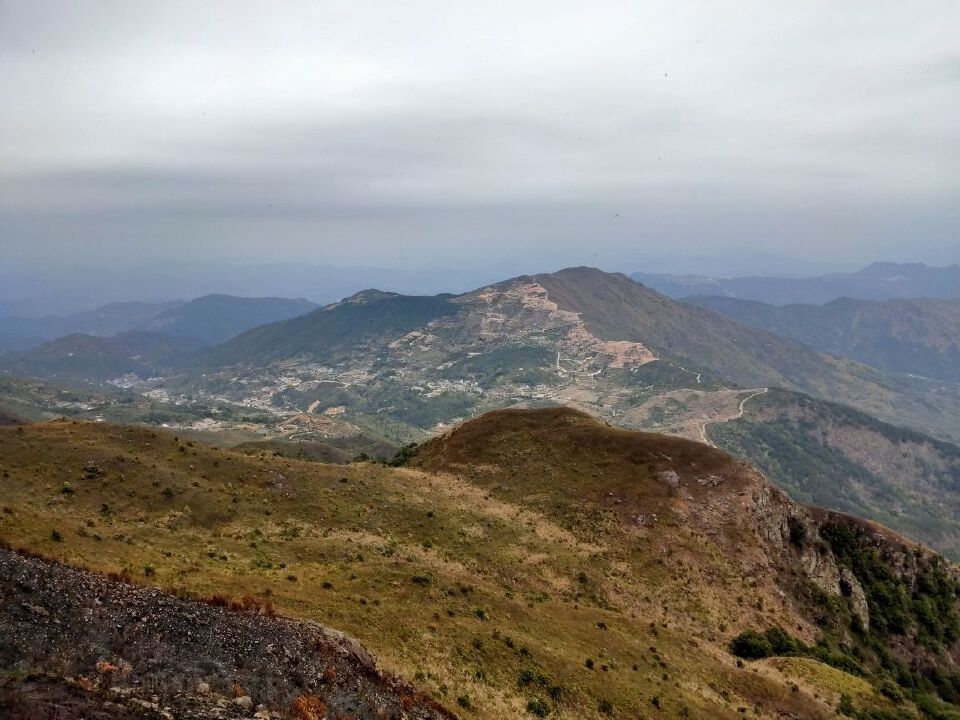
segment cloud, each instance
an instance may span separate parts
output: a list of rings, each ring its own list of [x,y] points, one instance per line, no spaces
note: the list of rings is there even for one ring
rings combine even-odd
[[[477,243],[506,256],[589,263],[597,250],[620,263],[667,246],[699,252],[733,246],[848,259],[862,254],[899,247],[891,229],[920,228],[927,236],[904,231],[900,247],[907,253],[956,235],[960,202],[960,46],[960,16],[953,1],[878,7],[875,3],[530,2],[514,7],[492,2],[331,3],[177,2],[153,3],[4,0],[0,5],[0,95],[11,100],[0,118],[0,242],[7,257],[26,266],[62,259],[127,257],[125,248],[149,245],[150,257],[188,253],[215,258],[238,250],[251,261],[268,259],[279,247],[290,256],[364,262],[363,254],[440,257],[447,264],[476,261]]]

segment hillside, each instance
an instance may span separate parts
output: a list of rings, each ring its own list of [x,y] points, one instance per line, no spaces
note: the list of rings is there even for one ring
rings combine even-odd
[[[728,297],[706,296],[687,298],[685,302],[721,313],[739,322],[832,354],[865,363],[889,373],[909,373],[952,382],[960,382],[960,300],[902,299],[881,302],[856,300],[845,298],[832,301],[824,305],[788,305],[779,307]]]
[[[849,407],[818,400],[799,394],[774,390],[750,400],[742,418],[707,426],[707,438],[728,452],[751,459],[767,477],[797,500],[874,519],[955,558],[960,558],[960,531],[955,520],[960,512],[960,447],[881,422]]]
[[[850,386],[863,382],[856,376],[857,370],[836,364],[815,351],[752,329],[717,314],[679,304],[632,281],[624,275],[604,273],[590,268],[574,268],[536,277],[559,307],[579,313],[591,332],[605,340],[625,340],[642,342],[662,356],[689,360],[718,376],[746,387],[772,385],[837,396],[851,393]]]
[[[254,327],[298,316],[317,308],[316,304],[306,300],[269,297],[257,298],[239,297],[213,293],[164,310],[142,325],[140,329],[152,331],[201,345],[218,345]]]
[[[158,333],[131,331],[104,338],[89,335],[75,334],[45,343],[30,351],[0,354],[0,367],[19,375],[38,377],[78,379],[96,382],[131,374],[145,378],[158,374],[164,369],[182,362],[197,346],[187,341],[179,340]]]
[[[177,307],[181,302],[159,303],[135,302],[109,303],[95,310],[67,315],[34,318],[10,316],[0,317],[0,352],[7,350],[24,351],[31,349],[47,341],[74,334],[86,334],[104,337],[131,330],[143,329],[143,325],[162,312]]]
[[[858,717],[955,717],[957,673],[949,654],[960,637],[956,568],[876,525],[792,504],[749,467],[712,448],[682,439],[615,429],[570,409],[491,412],[420,446],[408,468],[360,463],[345,467],[217,450],[147,429],[65,421],[0,430],[0,538],[75,565],[116,573],[186,595],[251,596],[285,614],[339,628],[370,648],[385,671],[407,676],[463,718],[634,718],[834,717],[837,706]]]
[[[384,339],[395,339],[440,317],[456,313],[458,307],[449,301],[451,296],[406,296],[368,289],[338,303],[326,306],[296,318],[253,329],[209,352],[204,360],[206,364],[236,364],[272,361],[306,356],[317,362],[338,361],[383,345]]]

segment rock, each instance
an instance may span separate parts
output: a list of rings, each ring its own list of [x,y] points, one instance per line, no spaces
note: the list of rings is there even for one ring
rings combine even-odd
[[[238,697],[233,700],[234,704],[248,711],[252,710],[253,706],[253,702],[250,696],[244,695],[245,696]]]
[[[850,599],[851,613],[858,619],[865,630],[869,630],[869,606],[863,589],[859,581],[852,571],[846,568],[841,568],[839,582],[839,587],[842,595]]]
[[[673,470],[664,470],[656,474],[657,479],[673,488],[678,488],[680,481],[679,475]]]
[[[23,607],[24,607],[32,613],[39,616],[44,617],[49,617],[49,612],[45,608],[27,603],[23,603]]]

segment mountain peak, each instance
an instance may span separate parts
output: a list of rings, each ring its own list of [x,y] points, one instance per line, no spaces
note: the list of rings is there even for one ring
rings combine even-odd
[[[622,509],[634,513],[645,503],[665,501],[664,509],[675,501],[684,503],[707,493],[727,495],[761,481],[759,475],[743,463],[712,447],[683,438],[617,428],[582,411],[568,407],[536,408],[513,408],[491,411],[464,423],[424,444],[417,456],[416,465],[433,470],[455,470],[460,468],[483,467],[491,477],[497,477],[506,482],[521,475],[528,485],[558,493],[565,487],[572,496],[593,497],[603,503],[610,497],[622,498]]]
[[[394,292],[383,291],[373,288],[359,291],[348,297],[343,299],[340,303],[349,303],[358,305],[373,303],[399,296],[399,294]]]

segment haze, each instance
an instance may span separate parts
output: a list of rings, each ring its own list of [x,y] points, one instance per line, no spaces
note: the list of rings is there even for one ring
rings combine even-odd
[[[956,262],[960,225],[960,10],[955,1],[903,3],[849,2],[634,3],[624,2],[426,3],[56,2],[0,0],[0,247],[5,300],[85,305],[112,299],[154,299],[212,291],[334,296],[331,288],[310,288],[310,267],[386,268],[411,287],[452,290],[513,274],[585,263],[611,270],[768,271],[846,269],[875,260]],[[272,263],[269,283],[250,269]],[[301,272],[285,288],[283,267]]]

